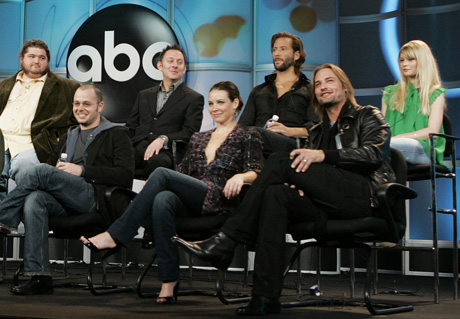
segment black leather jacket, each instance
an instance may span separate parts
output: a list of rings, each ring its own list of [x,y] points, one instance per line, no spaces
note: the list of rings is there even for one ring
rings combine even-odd
[[[337,127],[342,145],[342,149],[325,151],[326,156],[324,162],[331,164],[344,169],[353,171],[363,175],[368,179],[372,196],[371,201],[372,206],[376,206],[375,196],[374,195],[379,185],[395,181],[395,176],[391,167],[390,150],[390,142],[391,132],[389,126],[380,110],[372,106],[353,106],[346,104],[349,109],[345,113],[341,115],[337,121]],[[319,149],[323,135],[323,129],[322,122],[311,127],[309,131],[309,136],[306,141],[306,148]]]

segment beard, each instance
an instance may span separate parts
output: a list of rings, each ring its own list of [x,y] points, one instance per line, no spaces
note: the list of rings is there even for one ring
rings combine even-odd
[[[273,61],[275,68],[276,71],[284,72],[285,71],[289,68],[295,64],[295,61],[293,56],[291,57],[286,58],[282,64],[278,66],[276,66],[275,61]]]
[[[29,67],[22,65],[22,69],[26,75],[37,75],[41,77],[42,76],[46,74],[50,71],[50,69],[49,65],[42,71],[31,71],[33,70]]]
[[[324,103],[319,102],[319,104],[323,109],[327,109],[332,107],[332,106],[336,105],[336,102],[331,100],[332,101],[322,102]]]

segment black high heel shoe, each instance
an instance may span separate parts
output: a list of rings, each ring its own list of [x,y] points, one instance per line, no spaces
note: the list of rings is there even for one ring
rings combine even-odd
[[[83,245],[87,247],[93,252],[97,253],[101,252],[105,252],[103,259],[105,259],[112,255],[116,253],[120,250],[121,246],[120,245],[116,245],[118,246],[112,248],[108,248],[100,249],[95,246],[88,238],[84,237],[84,238],[86,241],[87,242],[82,242]]]
[[[157,304],[162,305],[173,304],[177,303],[179,287],[180,285],[180,281],[177,281],[176,285],[174,287],[173,292],[173,296],[165,297],[157,297],[156,302]],[[164,300],[161,300],[162,299]]]

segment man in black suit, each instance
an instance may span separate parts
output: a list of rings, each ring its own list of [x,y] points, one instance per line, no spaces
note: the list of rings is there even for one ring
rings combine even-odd
[[[185,85],[182,78],[186,71],[185,54],[179,45],[172,45],[165,48],[161,53],[157,67],[163,74],[163,80],[160,85],[141,91],[138,95],[129,119],[127,123],[135,150],[136,168],[144,168],[143,178],[147,179],[151,172],[158,167],[173,167],[173,161],[171,147],[172,140],[181,140],[188,141],[193,133],[200,130],[204,101],[203,96]]]

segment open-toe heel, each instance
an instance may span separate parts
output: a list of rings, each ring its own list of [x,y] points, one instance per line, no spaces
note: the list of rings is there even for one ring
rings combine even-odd
[[[96,252],[97,253],[101,252],[105,252],[104,259],[114,254],[120,250],[120,246],[118,244],[117,246],[112,248],[108,248],[100,249],[95,246],[88,238],[85,238],[86,242],[82,242],[84,246],[88,247],[92,252]]]
[[[180,286],[180,282],[178,280],[176,284],[174,287],[173,292],[173,296],[165,297],[159,297],[156,299],[156,303],[162,305],[170,304],[174,304],[177,303],[179,287]]]

